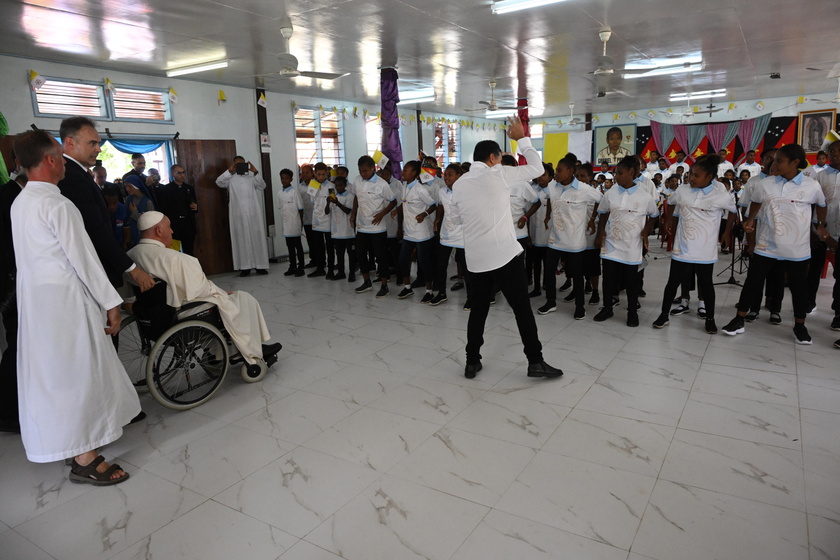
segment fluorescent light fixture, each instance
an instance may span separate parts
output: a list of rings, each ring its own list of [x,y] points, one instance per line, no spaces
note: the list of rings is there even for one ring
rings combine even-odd
[[[167,77],[173,77],[202,72],[210,70],[225,68],[229,67],[229,60],[223,60],[222,61],[185,67],[168,70],[166,72]]]
[[[695,72],[704,69],[704,63],[699,62],[697,63],[683,63],[683,65],[677,66],[670,65],[664,68],[654,68],[647,72],[636,74],[628,74],[624,75],[624,79],[632,79],[657,76]]]
[[[501,0],[493,2],[492,9],[493,14],[499,15],[532,8],[541,7],[557,3],[564,1],[565,0]]]
[[[434,88],[423,88],[423,89],[404,91],[406,92],[399,92],[400,100],[397,104],[400,105],[421,103],[434,101],[436,100],[436,96]]]
[[[505,118],[513,116],[517,114],[518,110],[497,110],[495,111],[487,110],[485,114],[485,118]]]
[[[715,90],[709,90],[705,91],[688,93],[672,94],[669,99],[671,101],[687,101],[701,99],[706,99],[722,97],[726,96],[726,89],[717,89]]]

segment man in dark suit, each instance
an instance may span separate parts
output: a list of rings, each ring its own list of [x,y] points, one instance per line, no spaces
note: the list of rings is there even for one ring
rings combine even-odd
[[[65,178],[57,184],[63,195],[72,201],[81,213],[86,230],[109,279],[114,287],[119,288],[123,283],[123,273],[129,274],[136,284],[144,291],[152,287],[154,282],[150,275],[135,265],[118,243],[113,232],[113,228],[101,190],[89,172],[89,168],[95,165],[100,149],[101,139],[93,121],[85,117],[73,117],[61,121],[60,136],[64,148],[65,166]]]
[[[171,182],[157,189],[157,209],[169,218],[174,232],[173,238],[180,241],[184,253],[193,256],[194,252],[194,241],[196,234],[196,223],[197,201],[194,187],[185,182],[186,177],[184,168],[180,165],[176,164],[170,167]]]
[[[0,310],[5,331],[6,347],[0,359],[0,431],[7,432],[20,433],[17,385],[17,370],[16,366],[17,350],[18,317],[15,290],[16,265],[11,230],[11,205],[28,181],[25,172],[21,172],[12,180],[0,187]]]

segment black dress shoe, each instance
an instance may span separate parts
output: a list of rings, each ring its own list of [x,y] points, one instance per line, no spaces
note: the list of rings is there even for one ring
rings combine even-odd
[[[483,367],[480,361],[479,362],[470,364],[470,363],[466,364],[465,369],[465,378],[472,379],[476,377],[476,375]]]
[[[259,275],[266,275],[268,274],[268,270],[266,269],[256,269],[256,273]]]
[[[563,371],[553,367],[544,362],[528,364],[527,377],[537,377],[556,378],[563,375]]]
[[[130,421],[129,424],[133,424],[138,422],[141,421],[147,417],[146,413],[141,410],[141,412]]]
[[[278,342],[279,343],[263,344],[262,348],[263,359],[264,358],[277,354],[282,348],[282,344]]]
[[[21,432],[20,426],[18,422],[2,422],[0,425],[0,432],[13,433],[20,434]]]
[[[240,277],[245,277],[249,276],[251,272],[250,269],[248,270],[241,270],[239,276]]]

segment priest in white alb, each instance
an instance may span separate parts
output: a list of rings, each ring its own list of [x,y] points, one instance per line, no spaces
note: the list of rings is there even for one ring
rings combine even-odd
[[[119,439],[123,429],[141,410],[137,394],[120,362],[111,337],[119,331],[121,298],[109,281],[86,231],[80,212],[72,202],[60,193],[57,183],[64,177],[65,167],[61,146],[44,130],[32,130],[16,136],[14,150],[31,179],[12,205],[11,215],[14,247],[17,264],[16,285],[19,309],[18,375],[21,434],[28,460],[40,463],[72,458],[71,482],[107,485],[124,482],[130,476],[117,465],[108,465],[96,449]]]
[[[236,156],[231,167],[216,179],[216,185],[229,191],[229,219],[231,236],[233,265],[236,270],[240,270],[240,276],[248,276],[253,268],[260,274],[267,274],[269,266],[267,241],[263,213],[259,199],[266,186],[265,181],[260,177],[256,168],[240,156]]]
[[[217,305],[223,323],[229,335],[247,363],[252,364],[276,354],[281,348],[281,344],[261,345],[271,338],[258,301],[246,292],[239,291],[228,293],[207,279],[199,262],[196,258],[169,248],[173,234],[169,218],[157,211],[145,212],[137,223],[141,238],[139,244],[127,252],[131,259],[154,277],[167,283],[167,305],[177,308],[186,303],[197,301],[208,302]]]

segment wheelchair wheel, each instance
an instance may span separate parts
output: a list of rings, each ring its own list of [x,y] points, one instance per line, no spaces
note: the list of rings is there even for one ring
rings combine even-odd
[[[240,367],[240,374],[243,380],[248,383],[255,383],[263,380],[267,373],[268,367],[264,360],[260,359],[256,364],[250,365],[245,361]]]
[[[141,336],[134,315],[129,315],[123,319],[118,336],[118,356],[136,390],[141,394],[149,391],[146,377],[146,361],[152,344]]]
[[[153,347],[146,368],[146,378],[151,393],[158,402],[167,407],[179,410],[185,410],[197,406],[210,399],[221,385],[227,371],[229,355],[227,345],[223,336],[217,328],[205,321],[184,321],[173,326],[163,333]]]

